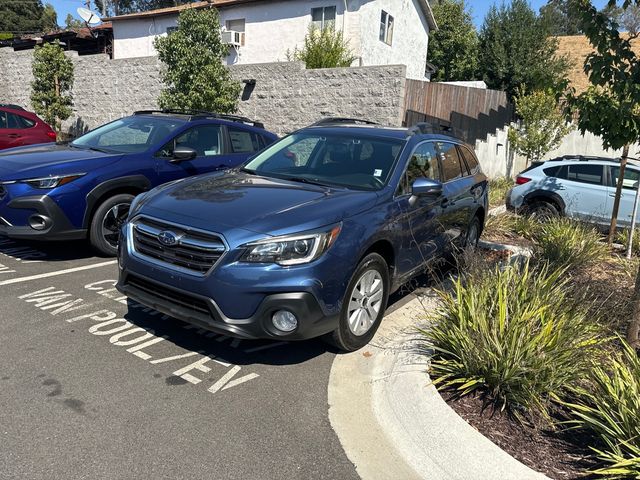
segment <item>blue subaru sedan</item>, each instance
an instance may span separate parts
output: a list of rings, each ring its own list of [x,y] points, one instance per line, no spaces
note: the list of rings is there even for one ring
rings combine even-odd
[[[387,128],[347,119],[327,119],[281,139],[239,168],[178,180],[136,197],[120,244],[118,289],[133,300],[179,319],[219,333],[237,337],[300,340],[324,335],[342,350],[352,351],[370,342],[383,317],[389,294],[455,246],[475,245],[483,229],[487,206],[487,180],[472,149],[460,140],[424,124],[411,128]]]
[[[263,129],[261,124],[242,117],[200,112],[141,111],[98,128],[65,145],[49,143],[3,150],[0,154],[0,234],[12,238],[50,241],[87,238],[96,250],[103,255],[115,256],[121,227],[128,215],[130,205],[135,196],[156,186],[179,178],[238,166],[250,156],[274,142],[277,136]]]

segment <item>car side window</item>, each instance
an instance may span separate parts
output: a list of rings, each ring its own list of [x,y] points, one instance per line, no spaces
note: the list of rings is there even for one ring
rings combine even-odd
[[[426,142],[417,146],[408,162],[407,168],[399,186],[397,195],[407,195],[411,194],[411,187],[417,178],[427,178],[439,181],[441,180],[436,148],[433,142]]]
[[[471,175],[475,175],[480,173],[480,167],[477,158],[473,152],[469,148],[465,146],[459,145],[458,148],[464,158],[466,164]]]
[[[627,167],[625,169],[623,181],[623,188],[635,190],[638,185],[638,181],[640,177],[640,172],[631,168]],[[620,167],[611,167],[611,177],[612,186],[617,186],[618,179],[620,172]]]
[[[11,113],[6,112],[7,122],[7,128],[12,129],[20,129],[29,128],[21,121],[22,117],[19,116]]]
[[[222,154],[222,146],[221,127],[218,125],[198,125],[184,132],[163,146],[160,150],[157,155],[164,158],[169,158],[173,157],[174,149],[178,147],[185,147],[194,149],[199,157],[208,157]]]
[[[233,153],[252,153],[261,150],[261,143],[258,135],[249,131],[229,127],[228,130],[231,146]]]
[[[8,128],[7,117],[7,113],[3,111],[0,111],[0,129],[6,129]]]
[[[443,142],[437,142],[437,146],[439,151],[442,167],[442,179],[443,183],[458,179],[463,176],[462,159],[458,156],[458,151],[455,144]]]
[[[584,183],[599,185],[603,185],[603,179],[604,167],[601,165],[594,165],[584,163],[586,164],[569,164],[566,170],[563,171],[563,177],[567,180]]]

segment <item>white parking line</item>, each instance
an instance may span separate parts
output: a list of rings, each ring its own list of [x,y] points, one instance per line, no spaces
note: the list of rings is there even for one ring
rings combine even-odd
[[[117,263],[117,259],[96,264],[89,265],[51,272],[29,276],[16,278],[0,281],[0,286],[23,282],[56,276],[97,268],[110,265],[113,265]]]

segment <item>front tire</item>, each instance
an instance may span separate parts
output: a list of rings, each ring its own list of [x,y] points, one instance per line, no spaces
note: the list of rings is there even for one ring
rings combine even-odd
[[[551,203],[543,201],[536,201],[528,206],[526,211],[529,216],[539,222],[543,222],[548,221],[559,216],[560,214],[559,210]]]
[[[375,334],[383,318],[387,305],[390,285],[388,265],[382,256],[376,253],[371,253],[364,257],[357,267],[347,288],[340,315],[339,326],[331,335],[330,341],[342,351],[349,352],[357,350],[368,344]]]
[[[120,230],[122,226],[126,221],[134,196],[129,194],[119,194],[105,200],[97,209],[94,214],[91,223],[89,235],[90,242],[93,247],[99,254],[112,257],[117,255]]]

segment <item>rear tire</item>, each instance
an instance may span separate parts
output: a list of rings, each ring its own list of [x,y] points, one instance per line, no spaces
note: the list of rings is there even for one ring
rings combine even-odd
[[[480,238],[481,230],[481,223],[479,217],[475,216],[470,223],[467,229],[465,236],[465,248],[473,250],[477,247]]]
[[[536,201],[527,207],[527,214],[538,221],[541,222],[547,221],[557,217],[561,214],[554,204],[548,202],[542,201]]]
[[[117,255],[120,229],[127,219],[130,207],[135,196],[128,194],[118,194],[105,200],[96,210],[93,216],[90,227],[89,236],[90,243],[99,254],[112,257]]]
[[[329,342],[342,351],[351,352],[359,349],[368,344],[375,334],[383,318],[387,305],[390,285],[388,265],[382,256],[376,253],[371,253],[364,257],[356,269],[347,288],[340,315],[339,326],[328,338]]]

